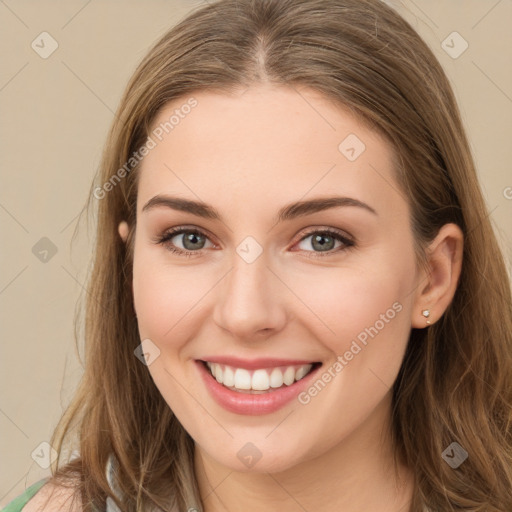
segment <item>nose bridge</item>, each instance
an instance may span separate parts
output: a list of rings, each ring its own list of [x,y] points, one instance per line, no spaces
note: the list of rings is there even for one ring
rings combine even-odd
[[[218,325],[230,331],[237,337],[248,338],[259,331],[266,329],[280,329],[285,320],[284,304],[281,302],[282,298],[276,278],[268,267],[269,263],[266,252],[262,251],[254,258],[256,246],[250,241],[240,243],[232,260],[232,269],[225,278],[215,308],[214,319]]]

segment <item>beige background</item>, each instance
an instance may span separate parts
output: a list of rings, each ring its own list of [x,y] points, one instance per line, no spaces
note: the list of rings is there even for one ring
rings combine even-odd
[[[41,452],[40,444],[48,439],[81,374],[73,333],[73,316],[76,300],[84,291],[86,267],[91,255],[91,236],[83,226],[71,246],[73,231],[99,161],[105,136],[127,80],[150,45],[188,11],[202,3],[173,0],[129,1],[47,1],[39,2],[0,0],[0,31],[3,64],[0,70],[0,137],[2,184],[0,191],[0,219],[2,234],[0,270],[0,304],[2,335],[0,414],[1,451],[0,506],[5,505],[32,483],[50,473],[34,461]],[[512,175],[510,171],[512,159],[512,30],[512,3],[508,0],[391,1],[429,43],[452,81],[464,117],[490,213],[510,263],[512,251]],[[45,60],[30,45],[45,30],[58,42],[58,49]],[[455,30],[470,46],[455,60],[440,45]],[[58,251],[45,262],[40,261],[31,250],[43,236],[50,239]],[[462,47],[456,38],[453,51]]]

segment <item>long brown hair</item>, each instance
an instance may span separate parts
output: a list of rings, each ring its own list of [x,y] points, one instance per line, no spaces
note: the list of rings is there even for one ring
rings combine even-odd
[[[414,470],[416,483],[411,510],[459,511],[466,510],[494,512],[512,510],[512,320],[510,284],[478,182],[474,164],[452,88],[435,56],[410,25],[381,0],[221,0],[196,10],[161,38],[138,66],[124,93],[111,128],[88,206],[96,213],[97,231],[84,317],[85,367],[83,378],[51,441],[61,456],[52,469],[53,481],[65,485],[65,477],[79,476],[78,488],[85,512],[104,507],[105,498],[110,495],[122,510],[185,510],[202,508],[194,473],[192,440],[177,420],[134,352],[140,343],[132,299],[131,280],[139,162],[133,157],[147,141],[155,116],[168,101],[183,97],[184,104],[199,90],[229,91],[263,81],[294,87],[308,87],[350,110],[370,127],[385,136],[395,150],[397,184],[410,204],[418,261],[425,265],[425,248],[445,223],[455,222],[464,233],[463,267],[455,297],[442,318],[427,329],[412,329],[405,357],[393,390],[393,440],[396,453]],[[125,497],[122,502],[112,495],[104,471],[110,452],[119,460],[118,485]],[[468,452],[468,459],[455,470],[444,461],[441,453],[455,441]],[[68,463],[64,458],[64,446],[75,441],[81,456]],[[117,227],[125,219],[131,228],[126,246],[119,237]]]

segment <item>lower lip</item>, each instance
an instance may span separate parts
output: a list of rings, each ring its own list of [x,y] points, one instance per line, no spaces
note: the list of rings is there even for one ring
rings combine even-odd
[[[289,386],[285,386],[274,391],[270,391],[267,393],[253,394],[234,391],[225,387],[214,378],[203,362],[195,360],[201,377],[214,400],[228,411],[239,414],[248,415],[259,415],[272,413],[280,409],[297,397],[299,393],[309,386],[311,381],[321,366],[320,365],[303,378]]]

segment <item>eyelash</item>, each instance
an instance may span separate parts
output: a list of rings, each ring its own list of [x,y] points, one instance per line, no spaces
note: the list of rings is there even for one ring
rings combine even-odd
[[[201,249],[197,251],[188,251],[180,249],[168,243],[172,238],[179,234],[186,233],[191,233],[208,238],[207,234],[200,230],[195,228],[188,228],[183,226],[179,226],[169,230],[162,235],[154,240],[155,243],[163,245],[171,252],[188,258],[193,257],[201,253],[205,249]],[[315,258],[328,256],[341,251],[342,250],[349,250],[355,247],[355,242],[349,238],[343,235],[338,231],[331,228],[327,228],[318,230],[312,230],[304,234],[304,236],[296,243],[299,243],[310,236],[316,234],[327,234],[344,244],[344,247],[338,247],[338,248],[323,252],[311,251],[303,251],[307,253],[313,253],[314,255],[308,255],[307,257]]]

